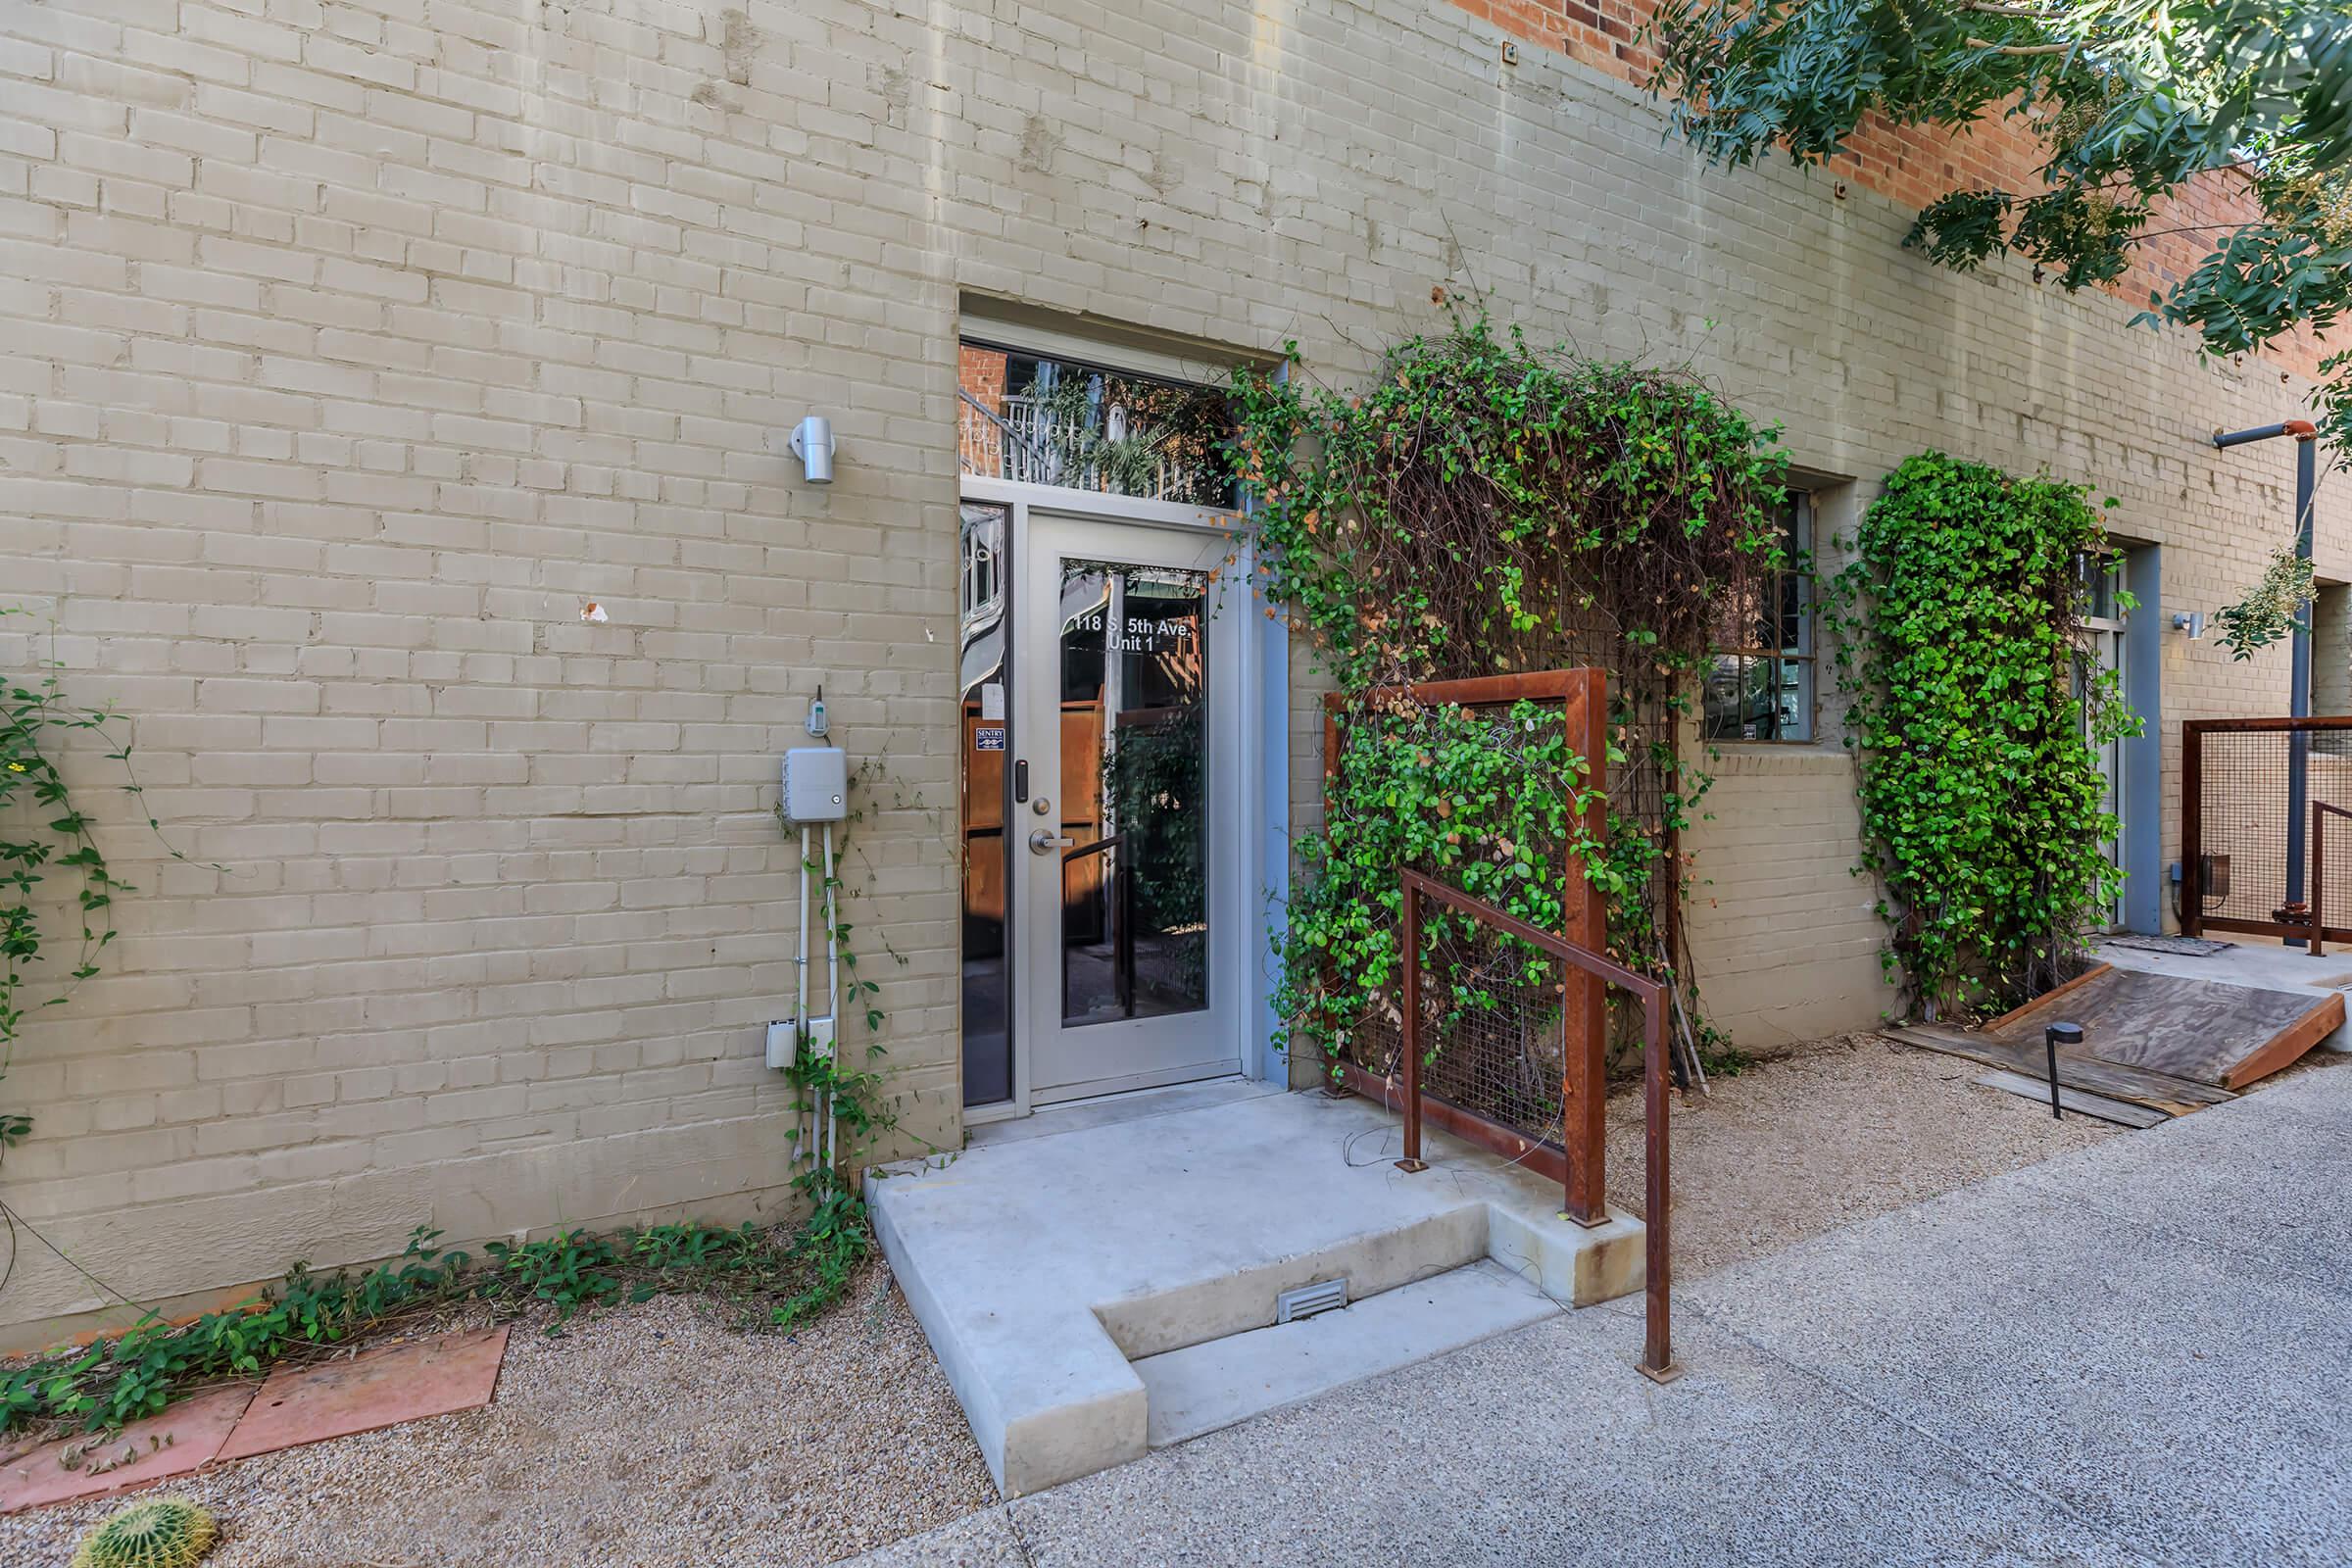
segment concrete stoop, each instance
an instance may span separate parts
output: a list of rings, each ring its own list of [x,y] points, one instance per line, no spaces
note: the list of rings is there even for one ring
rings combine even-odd
[[[1558,1188],[1493,1155],[1438,1135],[1429,1140],[1430,1170],[1410,1175],[1394,1168],[1400,1136],[1394,1116],[1370,1102],[1310,1093],[1258,1095],[1210,1104],[1135,1098],[1130,1120],[1105,1121],[1099,1105],[1056,1134],[1043,1111],[1018,1139],[994,1140],[954,1158],[879,1170],[867,1187],[879,1243],[957,1395],[1002,1493],[1019,1496],[1302,1397],[1642,1286],[1642,1223],[1621,1212],[1590,1231],[1560,1216]],[[1348,1280],[1348,1308],[1276,1327],[1276,1296],[1336,1277]]]

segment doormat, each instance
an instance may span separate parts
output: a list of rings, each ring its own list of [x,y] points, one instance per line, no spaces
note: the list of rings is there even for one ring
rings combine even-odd
[[[2133,935],[2112,936],[2100,939],[2101,945],[2185,956],[2211,956],[2232,948],[2235,944],[2224,941],[2174,935]]]

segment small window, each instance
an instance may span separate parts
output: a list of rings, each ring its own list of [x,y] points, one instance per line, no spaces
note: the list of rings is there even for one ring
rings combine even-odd
[[[1702,732],[1707,741],[1808,742],[1814,738],[1815,654],[1811,543],[1813,504],[1808,494],[1790,490],[1781,514],[1784,564],[1724,600],[1715,612],[1713,651],[1702,696]]]
[[[2119,552],[2103,551],[2078,553],[2075,559],[2075,571],[2082,585],[2082,625],[2094,629],[2119,631],[2123,629],[2123,603],[2120,597],[2123,557]]]
[[[963,340],[959,356],[959,461],[964,474],[1219,508],[1237,505],[1236,479],[1227,446],[1234,422],[1229,402],[1221,390]]]

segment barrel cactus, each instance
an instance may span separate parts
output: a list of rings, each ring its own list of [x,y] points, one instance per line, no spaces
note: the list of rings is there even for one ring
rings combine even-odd
[[[206,1554],[218,1540],[218,1527],[211,1511],[180,1498],[150,1498],[137,1501],[114,1513],[81,1542],[72,1560],[71,1568],[188,1568]]]

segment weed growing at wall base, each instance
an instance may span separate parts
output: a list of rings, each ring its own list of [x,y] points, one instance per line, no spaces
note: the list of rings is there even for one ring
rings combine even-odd
[[[278,1363],[319,1358],[371,1332],[476,1300],[508,1312],[542,1306],[552,1312],[551,1335],[581,1313],[625,1299],[636,1303],[661,1294],[696,1293],[711,1298],[745,1330],[781,1330],[803,1323],[837,1300],[871,1245],[861,1213],[828,1201],[797,1229],[679,1223],[597,1234],[570,1230],[524,1244],[491,1243],[484,1260],[438,1247],[440,1233],[419,1226],[400,1257],[363,1273],[317,1273],[298,1261],[278,1284],[248,1302],[176,1326],[151,1315],[120,1336],[51,1351],[0,1373],[0,1435],[22,1429],[103,1432],[158,1412],[172,1401],[222,1380],[261,1375]]]

